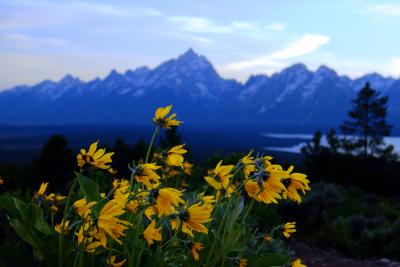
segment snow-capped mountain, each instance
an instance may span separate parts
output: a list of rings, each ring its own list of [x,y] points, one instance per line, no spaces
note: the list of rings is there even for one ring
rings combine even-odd
[[[295,64],[271,76],[261,75],[253,75],[243,84],[236,81],[222,78],[206,58],[189,49],[186,53],[163,63],[153,69],[142,67],[122,73],[113,70],[103,79],[97,78],[88,82],[84,82],[68,74],[58,82],[47,80],[32,86],[20,86],[0,92],[0,123],[63,123],[128,123],[132,124],[141,123],[152,115],[155,107],[172,103],[186,123],[209,125],[228,125],[243,124],[263,128],[271,126],[336,126],[344,119],[358,90],[368,81],[377,89],[389,97],[389,119],[393,124],[400,120],[400,80],[383,77],[375,72],[353,80],[345,76],[340,76],[333,70],[324,65],[312,73],[304,64]]]

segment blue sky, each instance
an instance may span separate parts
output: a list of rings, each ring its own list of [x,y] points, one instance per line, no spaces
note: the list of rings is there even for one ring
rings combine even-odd
[[[293,1],[285,0],[275,1],[261,0],[245,1],[231,0],[173,1],[148,1],[32,0],[0,0],[0,90],[19,84],[32,84],[45,79],[57,80],[68,73],[86,80],[107,75],[112,68],[123,71],[145,65],[153,67],[166,60],[181,54],[190,47],[210,60],[222,76],[243,81],[251,74],[265,73],[270,74],[294,63],[303,62],[312,70],[323,64],[333,68],[340,74],[356,77],[366,73],[375,72],[396,77],[400,76],[400,1],[345,0],[329,1],[316,0]]]

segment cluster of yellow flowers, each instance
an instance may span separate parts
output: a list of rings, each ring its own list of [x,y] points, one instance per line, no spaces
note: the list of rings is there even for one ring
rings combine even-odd
[[[250,197],[258,201],[268,204],[273,203],[277,203],[277,199],[288,198],[301,204],[300,190],[303,194],[308,190],[310,190],[309,181],[303,173],[292,173],[293,167],[291,165],[286,171],[280,165],[271,163],[272,157],[268,156],[254,158],[251,152],[242,158],[237,165],[222,165],[222,160],[218,163],[214,170],[210,171],[210,175],[204,178],[217,192],[217,197],[223,194],[229,197],[238,187],[244,185],[244,189]],[[242,170],[244,179],[241,181],[233,181],[231,177],[234,177],[233,171],[238,172],[236,171]]]
[[[54,212],[58,212],[59,208],[57,207],[62,204],[61,203],[66,197],[59,194],[49,193],[51,194],[46,194],[48,183],[42,183],[39,189],[35,194],[33,198],[33,201],[39,205],[39,206],[45,204],[49,204],[52,211]]]
[[[130,179],[114,178],[110,191],[106,193],[98,193],[98,197],[93,198],[84,193],[82,198],[75,200],[70,208],[68,204],[73,192],[73,185],[68,196],[67,202],[61,222],[55,225],[55,231],[60,234],[60,248],[62,252],[63,237],[70,237],[76,242],[78,250],[88,253],[98,253],[103,249],[109,251],[108,265],[116,267],[135,260],[129,252],[141,238],[150,247],[160,244],[164,246],[183,244],[195,262],[200,262],[202,250],[205,250],[204,236],[208,234],[211,224],[219,225],[214,216],[218,208],[227,207],[235,197],[239,200],[245,196],[250,200],[267,204],[276,203],[280,199],[288,199],[301,203],[300,192],[304,194],[310,187],[306,175],[293,172],[293,166],[285,170],[279,165],[271,163],[272,158],[268,156],[248,154],[239,160],[236,165],[224,165],[221,160],[204,178],[208,185],[201,192],[191,193],[185,191],[186,184],[182,184],[178,189],[167,185],[168,178],[178,175],[191,175],[193,166],[183,158],[187,152],[184,145],[178,145],[164,151],[158,152],[149,160],[149,155],[154,139],[154,134],[145,160],[129,167],[131,171]],[[77,175],[78,180],[88,168],[103,170],[115,175],[115,171],[111,167],[113,153],[106,153],[105,149],[98,147],[98,141],[90,145],[88,152],[83,148],[77,156],[77,161],[80,171]],[[172,106],[157,108],[153,121],[156,126],[155,134],[161,128],[167,129],[178,126],[183,122],[176,120],[176,114],[169,115]],[[54,206],[66,197],[53,194],[46,194],[48,183],[43,183],[34,196],[35,203],[50,202]],[[263,237],[264,241],[271,241],[276,230],[288,239],[296,231],[294,221],[274,228],[273,232]],[[248,265],[248,260],[243,254],[232,260],[242,267]],[[294,267],[304,267],[299,258],[287,264]],[[214,242],[210,250],[216,249]],[[251,211],[249,206],[245,216]],[[133,241],[128,238],[134,236]],[[60,265],[63,259],[61,254]],[[129,250],[126,246],[131,246]]]

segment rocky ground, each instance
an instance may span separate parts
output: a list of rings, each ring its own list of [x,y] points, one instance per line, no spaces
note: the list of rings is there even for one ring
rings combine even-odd
[[[295,252],[296,256],[302,259],[302,261],[309,267],[400,267],[400,262],[395,262],[388,259],[382,258],[383,259],[363,260],[346,257],[342,255],[336,251],[332,249],[320,248],[308,245],[304,243],[292,240],[289,244],[290,249]]]

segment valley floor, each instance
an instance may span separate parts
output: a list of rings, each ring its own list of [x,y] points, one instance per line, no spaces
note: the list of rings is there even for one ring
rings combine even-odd
[[[388,259],[364,260],[349,258],[342,255],[336,251],[332,249],[325,249],[314,247],[304,243],[292,240],[289,244],[290,249],[295,252],[296,256],[301,258],[302,262],[303,262],[309,267],[400,267],[400,262],[395,262]]]

